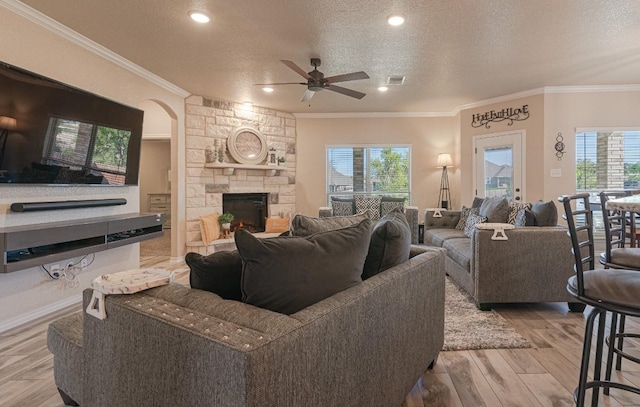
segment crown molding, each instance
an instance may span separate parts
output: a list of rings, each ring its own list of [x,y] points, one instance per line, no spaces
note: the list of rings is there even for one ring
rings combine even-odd
[[[452,112],[353,112],[349,113],[292,113],[298,119],[309,119],[307,118],[315,119],[338,118],[414,118],[437,117],[452,117],[456,115]]]
[[[105,47],[93,41],[34,9],[16,0],[0,0],[1,5],[14,13],[23,17],[49,31],[93,53],[133,73],[166,90],[183,98],[189,97],[191,93],[181,88],[153,73],[126,59]]]
[[[453,110],[454,115],[458,115],[461,111],[485,106],[488,105],[500,103],[516,99],[528,97],[544,93],[544,88],[537,88],[530,90],[524,91],[502,96],[470,103],[468,104],[458,106]]]
[[[625,92],[640,91],[640,84],[627,84],[625,85],[600,85],[578,86],[549,86],[544,88],[544,94],[567,93],[581,93],[604,92]]]

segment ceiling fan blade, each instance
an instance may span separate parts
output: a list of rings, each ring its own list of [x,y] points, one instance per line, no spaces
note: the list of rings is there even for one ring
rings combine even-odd
[[[308,74],[308,73],[294,63],[294,62],[286,60],[281,60],[281,62],[302,76],[307,79],[312,79]]]
[[[280,85],[287,85],[294,84],[307,85],[307,83],[295,82],[288,82],[284,83],[262,83],[254,84],[252,85],[259,86],[263,86]]]
[[[324,81],[328,83],[334,83],[348,81],[365,79],[369,79],[369,76],[363,71],[358,71],[360,72],[355,72],[347,74],[333,76],[325,78]]]
[[[354,98],[361,99],[367,94],[363,93],[357,91],[334,85],[329,84],[325,89],[346,95]]]
[[[306,102],[310,101],[313,96],[315,93],[314,91],[308,90],[304,93],[304,94],[301,100],[301,102]]]

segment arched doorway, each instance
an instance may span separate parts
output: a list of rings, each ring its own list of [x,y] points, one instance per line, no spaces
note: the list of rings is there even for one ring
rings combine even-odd
[[[144,111],[143,136],[142,141],[139,184],[140,202],[140,212],[163,212],[167,214],[167,220],[165,224],[165,237],[154,241],[141,247],[141,255],[160,255],[173,256],[177,230],[173,225],[171,219],[176,208],[172,208],[171,199],[174,187],[171,182],[172,168],[172,137],[177,128],[177,118],[174,112],[164,103],[154,100],[145,100],[137,106]]]

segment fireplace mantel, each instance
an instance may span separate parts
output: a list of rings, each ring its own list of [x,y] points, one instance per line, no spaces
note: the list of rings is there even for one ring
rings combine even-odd
[[[280,167],[268,165],[257,165],[234,163],[206,163],[204,168],[212,168],[223,169],[224,175],[233,175],[236,169],[264,170],[266,174],[272,176],[279,175],[279,171],[286,170],[286,167]]]

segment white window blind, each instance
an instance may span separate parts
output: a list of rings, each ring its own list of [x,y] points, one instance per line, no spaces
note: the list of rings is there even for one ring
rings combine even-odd
[[[640,189],[640,131],[590,131],[577,133],[576,140],[576,179],[578,192],[599,192],[605,190],[631,190]]]
[[[354,194],[373,194],[405,197],[410,203],[410,146],[332,146],[327,148],[327,202],[329,203],[331,196],[350,196]]]

